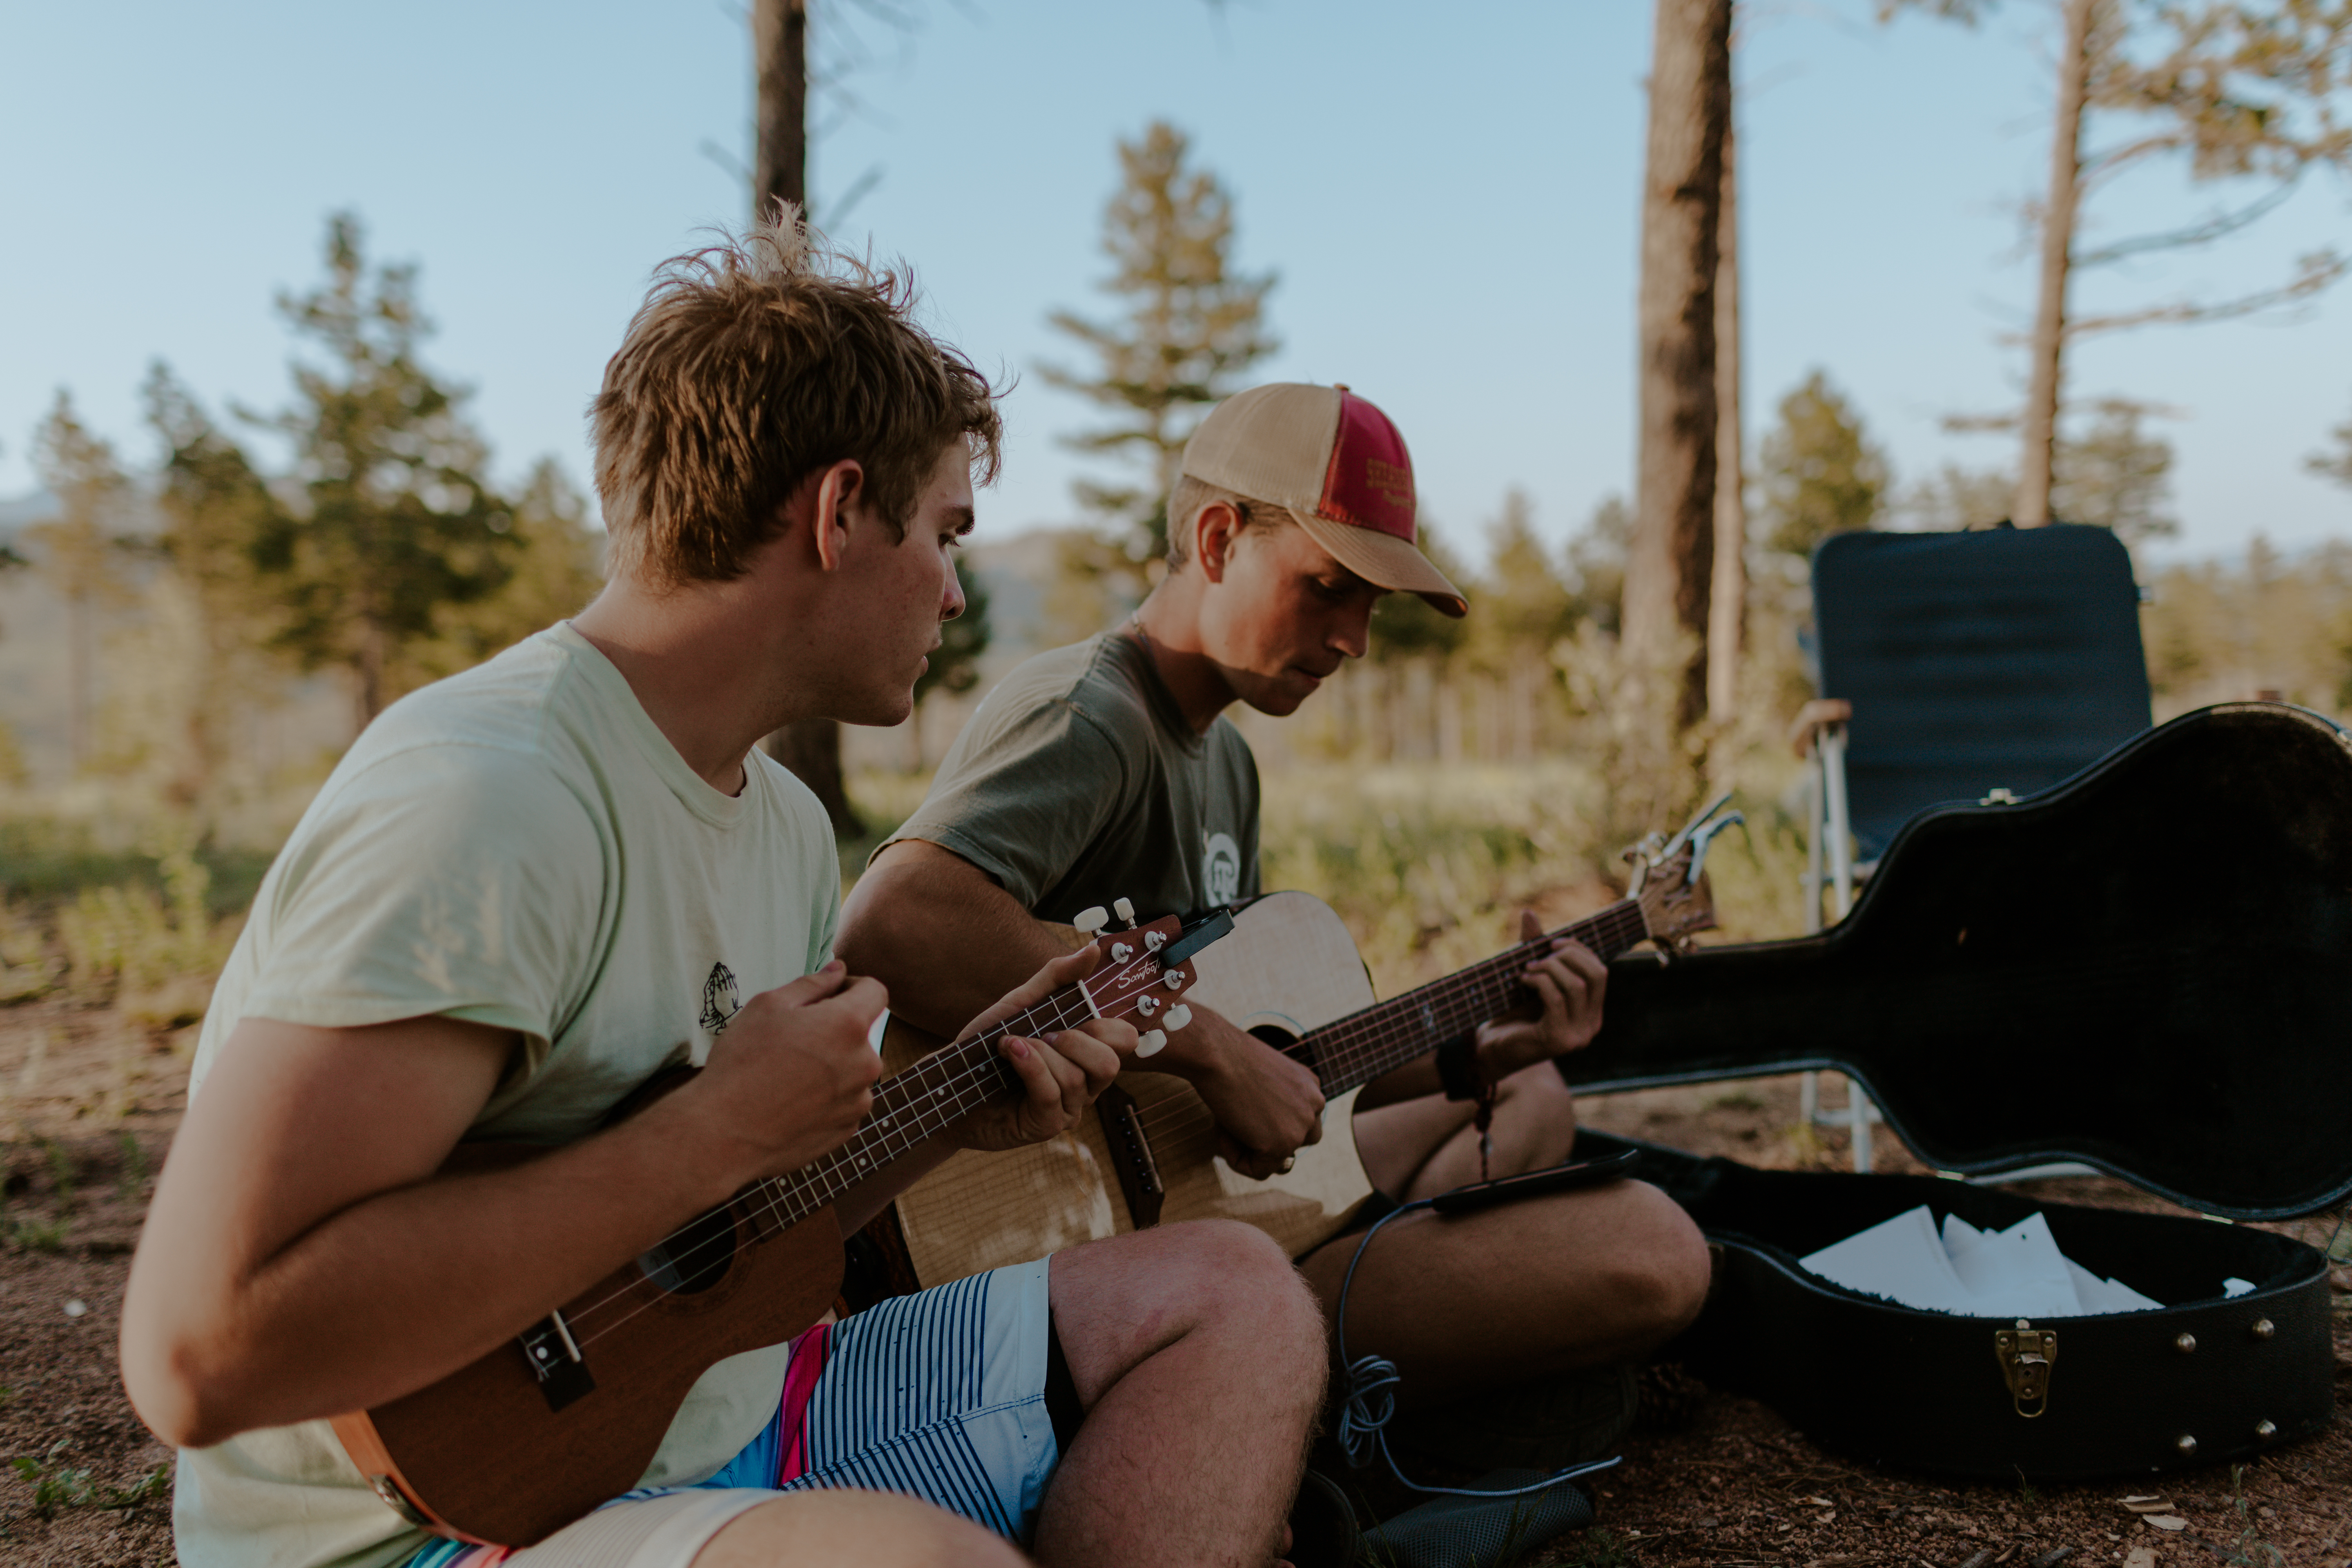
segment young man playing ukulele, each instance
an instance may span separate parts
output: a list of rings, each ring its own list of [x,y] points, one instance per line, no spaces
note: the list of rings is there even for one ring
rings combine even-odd
[[[611,583],[583,615],[389,709],[336,768],[268,876],[213,1000],[189,1105],[133,1265],[121,1325],[123,1376],[141,1417],[181,1452],[174,1525],[186,1567],[738,1568],[1016,1563],[1015,1538],[1047,1563],[1266,1564],[1274,1556],[1323,1377],[1318,1315],[1276,1249],[1245,1226],[1204,1226],[1088,1247],[918,1295],[708,1368],[671,1423],[638,1489],[519,1551],[430,1540],[369,1489],[326,1420],[404,1396],[493,1352],[753,1181],[797,1170],[842,1143],[866,1112],[878,1068],[866,1037],[887,995],[831,957],[840,884],[833,840],[815,800],[753,744],[799,718],[896,722],[945,620],[962,609],[950,552],[972,522],[971,477],[993,471],[1001,424],[985,379],[912,323],[908,289],[812,247],[790,218],[669,265],[632,322],[593,408],[598,486],[612,534]],[[955,1147],[1004,1148],[1054,1134],[1087,1106],[1134,1040],[1125,1025],[1002,1043],[1023,1088],[848,1193],[835,1215],[851,1228]],[[1091,970],[1092,952],[1048,960],[972,1013],[1003,1019]],[[659,1069],[708,1052],[701,1072],[625,1120],[607,1115]],[[522,1163],[467,1162],[467,1144],[542,1144]]]
[[[1123,891],[1145,912],[1193,911],[1258,893],[1258,780],[1247,745],[1222,712],[1236,700],[1273,716],[1293,713],[1345,659],[1364,654],[1372,605],[1385,591],[1414,592],[1449,616],[1466,612],[1463,597],[1415,547],[1413,480],[1402,438],[1378,408],[1344,388],[1275,384],[1235,395],[1213,410],[1191,440],[1171,498],[1169,574],[1127,624],[1084,644],[1036,656],[990,692],[944,762],[925,803],[877,857],[846,906],[840,950],[855,966],[886,979],[908,1021],[937,1033],[1071,943],[1073,916]],[[1696,1316],[1709,1278],[1705,1243],[1685,1213],[1650,1185],[1622,1181],[1443,1219],[1424,1211],[1396,1221],[1365,1255],[1349,1299],[1349,1352],[1378,1352],[1401,1370],[1400,1406],[1427,1424],[1478,1418],[1430,1407],[1628,1359],[1661,1343]],[[1480,1180],[1476,1099],[1491,1095],[1493,1176],[1533,1171],[1567,1160],[1576,1133],[1572,1099],[1552,1059],[1586,1045],[1600,1028],[1606,968],[1580,944],[1561,941],[1524,973],[1540,1008],[1490,1022],[1448,1063],[1426,1057],[1365,1086],[1349,1131],[1383,1208]],[[1288,1170],[1294,1152],[1323,1135],[1317,1076],[1202,1006],[1150,1066],[1188,1079],[1214,1114],[1226,1163],[1257,1179]],[[1328,1316],[1368,1215],[1298,1261]],[[1603,1404],[1589,1442],[1606,1442],[1631,1415],[1623,1392]],[[1537,1392],[1554,1417],[1590,1377]],[[1528,913],[1521,939],[1542,934]]]

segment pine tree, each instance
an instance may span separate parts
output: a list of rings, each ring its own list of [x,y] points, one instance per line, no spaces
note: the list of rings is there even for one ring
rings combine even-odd
[[[2019,526],[2038,526],[2063,513],[2053,507],[2066,353],[2083,336],[2153,324],[2190,324],[2249,315],[2311,298],[2352,270],[2352,264],[2332,247],[2304,256],[2281,283],[2230,300],[2184,298],[2099,316],[2077,315],[2068,297],[2074,273],[2175,249],[2203,247],[2239,233],[2283,203],[2305,174],[2324,167],[2352,174],[2352,5],[2341,0],[2062,0],[2055,62],[2057,89],[2046,194],[2031,212],[2040,246],[2036,318],[2029,342],[2030,387],[2015,426],[2023,436],[2012,516]],[[2163,159],[2183,164],[2192,182],[2230,181],[2245,199],[2179,227],[2084,246],[2083,204],[2124,174]],[[1916,8],[1971,24],[1994,9],[1997,0],[1880,0],[1881,16]],[[2105,146],[2090,144],[2094,115],[2108,117],[2116,132]]]
[[[1778,426],[1765,437],[1760,454],[1763,521],[1769,548],[1802,559],[1831,534],[1870,527],[1879,515],[1890,481],[1885,458],[1866,435],[1860,416],[1818,368],[1780,403]]]
[[[24,539],[36,549],[37,568],[65,602],[68,618],[68,718],[69,752],[77,769],[89,760],[93,745],[97,647],[96,622],[100,610],[128,602],[121,513],[131,485],[110,444],[89,430],[75,414],[69,395],[60,388],[50,414],[37,431],[34,459],[37,475],[60,505],[58,519],[25,529]]]
[[[158,501],[163,526],[158,543],[169,578],[193,607],[191,636],[176,656],[191,663],[177,737],[155,737],[154,745],[172,748],[164,787],[173,799],[201,811],[234,742],[230,732],[236,709],[269,685],[269,647],[282,621],[257,569],[256,552],[286,521],[282,509],[246,451],[216,425],[194,397],[161,362],[152,366],[144,388],[149,422],[163,447]]]
[[[1574,598],[1533,530],[1531,503],[1525,491],[1514,487],[1505,494],[1501,511],[1489,526],[1488,566],[1482,575],[1476,616],[1470,625],[1470,642],[1478,663],[1498,672],[1525,663],[1545,664],[1551,646],[1572,630],[1577,610]]]
[[[1146,565],[1166,553],[1166,499],[1189,435],[1210,405],[1247,384],[1248,371],[1279,346],[1265,327],[1264,305],[1276,276],[1237,272],[1232,263],[1234,224],[1232,198],[1212,172],[1191,165],[1189,138],[1166,121],[1153,121],[1139,139],[1118,143],[1123,183],[1105,210],[1103,247],[1115,268],[1103,288],[1125,303],[1118,320],[1096,322],[1066,310],[1052,313],[1050,323],[1091,349],[1097,363],[1089,375],[1050,365],[1040,372],[1049,384],[1073,390],[1113,417],[1104,427],[1065,438],[1076,450],[1123,459],[1135,477],[1120,482],[1080,481],[1075,489],[1080,504],[1106,525],[1101,548],[1079,569],[1118,580],[1138,594],[1149,584]]]
[[[416,350],[430,328],[417,303],[414,266],[388,265],[370,275],[357,217],[346,212],[329,220],[325,284],[306,295],[280,295],[278,310],[299,333],[327,351],[324,365],[293,363],[297,404],[268,422],[293,443],[303,505],[272,519],[255,556],[286,615],[275,638],[307,668],[340,667],[352,672],[358,721],[363,728],[395,694],[396,669],[409,647],[436,635],[442,608],[478,603],[504,587],[513,570],[512,510],[487,479],[487,447],[463,415],[464,390],[443,383],[419,363]]]

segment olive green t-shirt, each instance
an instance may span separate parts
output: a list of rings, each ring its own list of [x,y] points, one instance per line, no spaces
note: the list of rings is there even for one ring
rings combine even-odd
[[[1141,919],[1195,913],[1258,894],[1259,783],[1253,755],[1237,730],[1221,716],[1204,735],[1192,732],[1143,647],[1126,635],[1108,633],[1026,659],[987,694],[947,755],[924,802],[889,841],[914,837],[939,844],[979,867],[1039,918],[1066,923],[1087,908],[1127,897]]]

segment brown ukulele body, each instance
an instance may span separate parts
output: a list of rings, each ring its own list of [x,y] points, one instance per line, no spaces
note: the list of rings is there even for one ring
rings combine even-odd
[[[509,1339],[489,1353],[425,1390],[333,1421],[337,1436],[378,1492],[412,1521],[462,1539],[507,1546],[533,1543],[639,1482],[692,1384],[719,1360],[785,1342],[819,1320],[834,1305],[842,1273],[842,1237],[829,1208],[783,1230],[756,1204],[738,1201],[727,1210],[735,1236],[724,1269],[688,1267],[691,1292],[659,1289],[636,1261],[614,1271],[562,1310],[566,1320],[582,1324],[580,1349],[594,1387],[559,1409],[552,1407],[519,1341]],[[617,1291],[627,1291],[622,1303],[594,1310]]]

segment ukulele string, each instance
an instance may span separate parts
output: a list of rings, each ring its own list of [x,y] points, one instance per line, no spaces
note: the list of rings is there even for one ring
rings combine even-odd
[[[827,1184],[845,1171],[852,1149],[876,1136],[883,1120],[913,1110],[913,1137],[904,1124],[880,1136],[880,1141],[898,1140],[898,1149],[885,1152],[884,1163],[949,1127],[1003,1089],[1010,1065],[995,1051],[967,1050],[967,1063],[886,1111],[877,1105],[847,1142],[802,1170],[756,1183],[655,1245],[660,1248],[739,1204],[761,1206],[781,1231],[795,1224],[863,1179],[871,1166],[861,1160],[862,1173],[826,1190]],[[960,1045],[965,1047],[1000,1045],[1004,1037],[1018,1033],[1026,1037],[1064,1030],[1097,1017],[1124,1017],[1124,1007],[1103,1013],[1088,1003],[1080,984]],[[635,1279],[567,1318],[581,1347],[614,1331],[640,1312],[658,1304],[670,1292],[641,1271]],[[693,1244],[668,1259],[674,1272],[690,1275],[688,1260],[709,1248],[737,1244],[732,1224],[722,1233]],[[623,1299],[649,1290],[652,1296],[612,1322],[589,1331],[585,1322]],[[940,1058],[937,1054],[890,1081],[912,1080]],[[978,1085],[985,1091],[966,1104],[966,1091]],[[951,1100],[953,1110],[940,1111],[942,1098]]]
[[[794,1200],[804,1200],[839,1169],[839,1156],[862,1142],[875,1139],[884,1121],[909,1110],[917,1142],[936,1134],[971,1108],[964,1104],[965,1089],[997,1074],[1003,1058],[991,1051],[970,1049],[967,1062],[936,1081],[915,1082],[940,1059],[935,1056],[898,1077],[919,1092],[897,1095],[887,1106],[877,1102],[846,1142],[800,1170],[751,1184],[725,1203],[698,1215],[646,1250],[665,1248],[740,1204],[758,1206],[786,1227],[822,1205],[803,1203],[799,1214],[785,1214]],[[961,1044],[965,1047],[994,1046],[1024,1026],[1045,1023],[1043,1033],[1064,1027],[1088,1015],[1074,1012],[1062,1016],[1067,999],[1056,995]],[[659,1296],[668,1294],[657,1282],[644,1273],[566,1318],[578,1326],[616,1301],[649,1287]],[[699,1265],[696,1256],[711,1247],[731,1246],[736,1240],[731,1225],[723,1233],[697,1241],[670,1255],[671,1268],[683,1276]],[[880,1138],[901,1140],[900,1154],[910,1147],[906,1122]],[[938,1101],[951,1099],[955,1113],[939,1115]],[[589,1337],[575,1327],[575,1337],[583,1346]],[[1055,1016],[1041,1019],[1049,1005]],[[616,1323],[594,1331],[607,1333]],[[936,1125],[924,1125],[936,1115]]]

